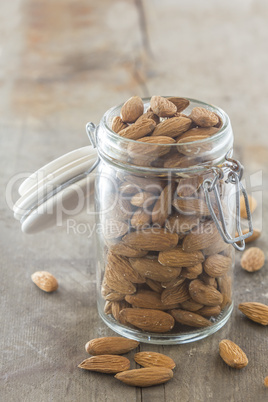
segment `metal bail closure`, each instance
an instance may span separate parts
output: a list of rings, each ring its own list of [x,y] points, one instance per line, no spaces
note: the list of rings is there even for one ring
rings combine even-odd
[[[90,142],[95,149],[96,147],[96,136],[98,129],[99,126],[96,127],[94,123],[92,122],[88,122],[86,125],[86,131]]]
[[[212,217],[221,236],[226,243],[232,244],[235,249],[242,251],[245,249],[245,239],[251,236],[253,232],[252,220],[247,193],[241,182],[243,171],[243,166],[236,160],[228,158],[228,153],[226,156],[226,161],[230,164],[226,165],[231,169],[225,182],[233,184],[236,186],[236,229],[238,233],[237,237],[232,238],[227,229],[226,223],[222,206],[221,204],[218,186],[218,180],[222,180],[224,177],[224,171],[219,167],[211,167],[215,175],[214,179],[205,179],[202,185],[204,192],[207,205]],[[245,202],[249,232],[245,234],[242,234],[240,214],[240,191],[242,192]],[[210,194],[213,190],[214,193],[219,213],[219,220],[217,217],[211,203]],[[236,243],[240,241],[240,245]]]

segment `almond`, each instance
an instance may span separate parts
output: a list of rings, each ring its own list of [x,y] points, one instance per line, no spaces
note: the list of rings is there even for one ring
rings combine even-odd
[[[211,142],[205,141],[207,139],[211,137],[207,135],[199,135],[201,134],[181,139],[179,138],[177,142],[178,147],[177,148],[178,152],[187,156],[202,156],[201,154],[211,151],[213,145]]]
[[[86,343],[85,348],[88,353],[95,356],[98,355],[115,355],[127,353],[132,350],[139,346],[139,342],[137,341],[121,337],[104,337],[93,339]]]
[[[225,363],[231,367],[238,369],[241,369],[247,366],[248,362],[247,356],[239,346],[230,340],[224,339],[219,344],[219,350],[221,358],[223,359]]]
[[[145,136],[153,131],[156,125],[155,121],[151,119],[147,119],[144,121],[137,122],[133,124],[122,130],[118,133],[120,136],[128,139],[137,140]]]
[[[174,183],[170,183],[163,189],[159,197],[154,205],[152,212],[152,222],[157,224],[158,222],[159,226],[164,226],[166,220],[171,213],[172,211],[172,202],[174,190]]]
[[[170,305],[174,304],[181,303],[189,299],[190,299],[190,297],[188,289],[188,284],[184,282],[183,283],[175,287],[165,289],[162,293],[161,296],[161,301],[166,305]]]
[[[218,285],[220,293],[222,294],[223,298],[221,305],[221,309],[225,308],[225,307],[230,305],[232,301],[232,288],[231,283],[232,285],[231,277],[228,276],[228,275],[224,275],[221,277],[217,278]]]
[[[113,272],[113,273],[117,273],[118,277],[122,276],[126,281],[129,281],[135,283],[144,283],[145,279],[134,270],[127,259],[124,257],[114,254],[110,252],[107,257],[107,261],[109,266]]]
[[[172,279],[168,281],[162,281],[161,284],[162,288],[167,289],[171,289],[180,285],[185,281],[185,278],[182,278],[180,275],[179,277]]]
[[[112,125],[111,127],[114,132],[117,133],[122,130],[126,128],[127,127],[129,126],[121,120],[120,116],[115,116],[112,121]]]
[[[130,294],[135,293],[136,289],[136,288],[130,281],[126,280],[122,274],[122,272],[114,271],[111,267],[107,266],[106,266],[104,279],[108,286],[109,287],[113,290],[119,293],[124,294]]]
[[[131,198],[131,204],[137,207],[141,207],[146,208],[153,204],[156,200],[157,198],[155,195],[155,194],[145,191],[140,191]]]
[[[149,290],[139,290],[138,292],[132,295],[127,295],[125,298],[126,301],[134,307],[151,309],[149,308],[160,310],[166,310],[179,307],[177,303],[175,303],[168,305],[163,303],[161,299],[160,294]]]
[[[140,352],[135,354],[134,356],[134,360],[140,365],[144,367],[165,367],[169,369],[173,369],[177,366],[176,365],[172,358],[169,357],[161,353],[147,351],[145,352]]]
[[[38,271],[31,275],[31,277],[32,281],[42,290],[49,293],[54,291],[58,289],[58,283],[56,278],[50,273],[46,271]]]
[[[146,112],[137,119],[136,123],[142,121],[147,120],[145,119],[150,119],[154,120],[156,124],[159,124],[160,118],[159,120],[159,116],[157,116],[157,115],[153,113],[153,111],[149,108]]]
[[[245,219],[247,218],[247,215],[245,201],[243,196],[241,196],[240,199],[240,216]],[[248,198],[250,211],[252,214],[256,209],[257,205],[257,201],[256,200],[253,196],[249,195],[248,194]]]
[[[188,267],[189,268],[183,268],[181,274],[182,277],[189,279],[194,279],[198,277],[203,272],[203,268],[202,263],[197,263],[196,265]]]
[[[86,359],[79,364],[78,367],[84,369],[104,373],[116,373],[125,371],[130,369],[130,361],[126,357],[114,355],[106,354],[105,355],[95,356]]]
[[[112,302],[110,301],[106,301],[105,304],[104,308],[104,312],[106,315],[111,314],[112,314]]]
[[[197,192],[202,182],[202,178],[200,177],[191,177],[189,178],[181,178],[178,185],[177,190],[177,192],[178,196],[183,198],[186,197],[190,197]]]
[[[142,257],[146,255],[147,253],[147,251],[139,250],[128,246],[121,241],[117,243],[110,246],[110,249],[113,253],[114,254],[123,256],[128,257]]]
[[[142,99],[138,96],[133,96],[125,102],[121,109],[121,117],[123,122],[126,123],[133,123],[143,114],[144,108]]]
[[[177,109],[177,112],[181,112],[189,106],[190,102],[188,99],[177,97],[168,97],[167,99],[175,105],[176,105]]]
[[[180,268],[164,267],[156,259],[138,258],[130,258],[129,261],[133,268],[133,269],[137,271],[140,275],[153,280],[164,282],[176,278],[180,275],[181,270]]]
[[[204,261],[204,257],[203,255],[200,251],[192,252],[187,253],[189,252],[184,251],[181,247],[177,247],[170,250],[164,251],[159,253],[158,259],[159,263],[166,266],[175,267],[179,268],[180,267],[190,267],[194,265]]]
[[[178,235],[184,234],[190,231],[199,225],[199,217],[198,217],[191,215],[183,215],[175,214],[171,216],[166,220],[165,226],[170,232],[180,234]]]
[[[120,315],[120,311],[126,308],[127,308],[131,307],[129,303],[128,303],[124,300],[120,301],[118,301],[112,302],[112,314],[115,320],[119,322],[124,325],[127,325],[127,323],[125,319]]]
[[[171,310],[171,313],[175,320],[181,324],[200,328],[205,327],[211,326],[212,323],[210,321],[198,314],[188,311],[178,309],[176,310]]]
[[[219,315],[221,311],[221,307],[219,306],[215,306],[211,307],[209,306],[205,306],[198,310],[198,314],[199,314],[205,317],[209,317],[208,318],[213,316],[215,317]]]
[[[125,244],[131,247],[144,250],[159,251],[167,250],[176,246],[178,242],[178,235],[174,233],[168,233],[165,229],[159,228],[149,228],[142,231],[136,231],[128,234],[123,237],[123,240]]]
[[[173,205],[180,214],[188,214],[202,216],[209,216],[211,215],[206,203],[204,200],[197,198],[178,198],[173,201]]]
[[[268,325],[268,306],[264,304],[255,302],[246,302],[244,303],[240,303],[238,307],[240,311],[244,314],[251,320],[263,325]]]
[[[179,116],[180,117],[173,117],[158,124],[154,130],[152,134],[153,138],[155,136],[166,136],[174,138],[187,131],[191,125],[192,121],[188,118],[183,117]]]
[[[135,228],[140,228],[149,224],[150,224],[151,220],[151,215],[146,211],[142,208],[138,208],[134,213],[131,219],[131,226]],[[135,257],[134,254],[133,257]]]
[[[200,107],[194,107],[190,115],[190,117],[198,126],[203,127],[208,127],[215,126],[219,121],[219,119],[217,115],[213,112],[207,109]]]
[[[157,281],[153,280],[149,278],[146,278],[146,283],[150,288],[152,290],[155,292],[160,293],[162,293],[163,289],[161,285],[162,284]]]
[[[195,158],[194,157],[184,156],[183,154],[179,154],[176,150],[176,154],[171,155],[170,157],[166,157],[166,159],[164,162],[164,168],[187,168],[192,166],[197,165],[201,162],[201,159]]]
[[[170,117],[174,115],[177,111],[177,107],[171,102],[166,98],[159,96],[152,96],[151,98],[150,105],[152,110],[157,116],[162,117]]]
[[[168,145],[176,143],[173,138],[166,136],[150,136],[148,137],[144,137],[140,139],[135,143],[128,144],[128,152],[131,157],[136,157],[141,155],[144,156],[148,155],[148,156],[152,155],[154,160],[155,159],[169,152],[170,148]]]
[[[189,292],[192,299],[197,302],[206,306],[216,306],[221,304],[223,300],[223,297],[221,293],[212,286],[208,285],[206,285],[200,280],[199,279],[195,279],[190,282],[189,288]]]
[[[259,270],[264,266],[265,260],[265,256],[263,252],[260,248],[256,247],[249,247],[243,254],[241,260],[241,267],[247,271],[250,272],[254,272]]]
[[[128,385],[132,386],[141,387],[147,387],[164,383],[170,380],[173,376],[173,370],[163,367],[146,367],[148,368],[135,369],[116,374],[116,376],[114,377]]]
[[[200,250],[205,249],[209,247],[214,247],[211,245],[217,245],[218,242],[222,240],[221,236],[217,229],[215,224],[210,221],[198,225],[200,226],[184,238],[182,246],[183,250],[188,252]]]
[[[189,299],[182,303],[181,304],[182,309],[185,310],[192,312],[198,311],[199,310],[203,308],[203,305],[194,301],[195,300]],[[198,313],[199,315],[199,312]]]
[[[265,387],[267,387],[268,389],[268,377],[267,375],[264,379],[264,383]]]
[[[215,254],[210,256],[205,260],[204,265],[204,269],[206,273],[210,276],[215,278],[223,275],[229,271],[231,269],[232,265],[232,259],[228,257],[219,254]]]
[[[158,310],[151,309],[133,308],[128,308],[121,310],[120,315],[129,323],[145,331],[151,332],[162,333],[170,331],[174,326],[174,318],[169,314],[165,312]]]
[[[201,127],[194,127],[196,128],[192,128],[180,136],[177,140],[182,139],[190,138],[201,135],[206,137],[211,136],[217,133],[219,130],[218,128],[214,127],[205,128]]]

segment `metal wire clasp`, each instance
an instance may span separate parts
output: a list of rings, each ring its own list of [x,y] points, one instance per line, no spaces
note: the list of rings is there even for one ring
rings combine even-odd
[[[212,167],[214,174],[214,179],[205,179],[202,185],[204,192],[207,205],[218,230],[225,242],[232,245],[236,249],[242,252],[245,248],[245,239],[251,236],[253,232],[252,220],[251,215],[247,193],[241,182],[243,174],[243,167],[240,162],[229,157],[230,153],[227,153],[226,158],[226,163],[220,167]],[[218,181],[224,179],[225,174],[222,167],[229,167],[230,170],[225,181],[226,183],[230,183],[236,185],[236,229],[238,233],[237,237],[232,238],[227,229],[219,194]],[[242,233],[240,215],[240,191],[242,192],[245,202],[249,232],[245,234]],[[210,192],[214,192],[219,214],[219,220],[217,217],[212,205],[210,197]],[[240,245],[236,243],[240,241]]]

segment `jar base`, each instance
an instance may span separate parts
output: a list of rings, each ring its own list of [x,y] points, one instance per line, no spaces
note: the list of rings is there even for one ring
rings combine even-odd
[[[212,326],[204,328],[194,329],[190,332],[172,333],[168,334],[154,333],[146,332],[141,330],[130,328],[119,323],[110,315],[105,315],[102,309],[99,307],[99,313],[102,319],[106,324],[110,328],[117,333],[122,336],[145,343],[168,345],[177,344],[181,344],[188,343],[200,340],[209,336],[216,332],[224,326],[230,317],[233,309],[233,302],[229,307],[220,314],[215,321]]]

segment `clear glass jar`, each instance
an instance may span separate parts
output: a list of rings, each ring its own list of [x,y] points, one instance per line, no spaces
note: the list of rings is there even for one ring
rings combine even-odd
[[[189,98],[190,106],[183,112],[189,114],[193,107],[200,106],[217,113],[221,120],[221,127],[207,138],[195,141],[170,144],[150,144],[123,138],[111,130],[112,118],[120,114],[121,105],[106,112],[93,135],[100,159],[95,184],[96,213],[98,226],[97,267],[97,300],[99,314],[107,325],[121,335],[141,341],[162,344],[184,343],[204,338],[220,329],[227,321],[232,311],[232,274],[234,262],[234,247],[224,241],[214,220],[221,222],[219,226],[231,237],[235,236],[237,188],[229,178],[234,166],[226,161],[226,155],[232,155],[233,134],[229,118],[225,112],[218,108]],[[144,100],[145,111],[149,106],[150,98]],[[213,219],[210,206],[216,214]]]

